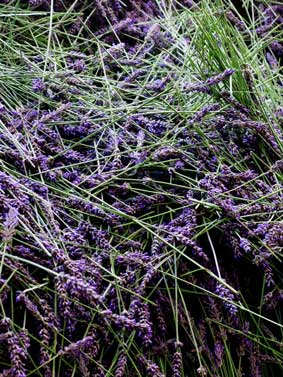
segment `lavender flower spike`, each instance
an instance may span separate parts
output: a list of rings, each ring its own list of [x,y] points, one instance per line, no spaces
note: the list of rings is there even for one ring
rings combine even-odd
[[[234,296],[233,293],[231,293],[229,289],[228,289],[224,286],[222,284],[218,283],[216,287],[216,294],[217,294],[222,298],[226,300],[232,301],[234,300]],[[238,308],[230,302],[224,301],[224,307],[226,308],[230,315],[234,317],[238,311]]]
[[[208,86],[216,85],[221,82],[223,81],[232,75],[235,71],[234,69],[226,69],[224,72],[214,76],[205,81],[205,84]]]
[[[6,243],[7,242],[13,237],[15,230],[16,227],[18,223],[18,209],[11,206],[6,216],[6,219],[3,225],[3,231],[2,233],[3,239]]]
[[[46,85],[43,80],[39,78],[35,78],[32,82],[32,90],[36,93],[44,92],[45,88],[46,90]]]

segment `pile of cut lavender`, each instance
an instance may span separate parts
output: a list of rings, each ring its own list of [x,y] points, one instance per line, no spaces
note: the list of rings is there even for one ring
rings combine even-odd
[[[282,279],[283,215],[283,109],[280,105],[282,85],[281,72],[283,5],[242,2],[237,8],[232,1],[102,1],[5,1],[0,4],[1,49],[0,100],[0,217],[1,221],[0,278],[0,377],[40,376],[45,377],[104,377],[279,376],[283,371],[282,341],[283,335],[282,315],[283,289]]]

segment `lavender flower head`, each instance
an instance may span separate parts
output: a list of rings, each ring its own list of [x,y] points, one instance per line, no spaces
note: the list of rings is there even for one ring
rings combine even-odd
[[[219,297],[224,299],[226,300],[233,301],[234,299],[234,294],[227,288],[223,285],[219,283],[217,283],[215,292]],[[232,303],[225,301],[223,301],[223,304],[226,309],[231,316],[234,318],[238,311],[238,308]]]
[[[14,207],[10,207],[8,212],[6,216],[6,219],[3,224],[3,229],[2,233],[3,239],[5,242],[8,242],[13,236],[15,232],[15,228],[17,227],[18,222],[18,218],[19,212],[18,214],[18,209]]]
[[[71,66],[75,71],[81,73],[79,72],[84,72],[86,69],[86,64],[84,60],[82,59],[76,59],[72,64]]]
[[[40,93],[44,92],[46,88],[46,84],[44,82],[41,78],[36,78],[32,80],[32,90],[36,93]]]

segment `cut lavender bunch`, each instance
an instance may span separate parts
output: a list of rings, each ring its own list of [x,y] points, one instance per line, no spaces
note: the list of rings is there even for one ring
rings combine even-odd
[[[40,374],[44,376],[155,376],[258,375],[273,375],[282,370],[281,344],[282,289],[282,120],[280,104],[282,42],[279,31],[282,23],[282,8],[277,4],[264,5],[253,2],[238,10],[233,2],[175,1],[168,2],[118,1],[24,1],[0,3],[3,52],[0,58],[2,74],[0,78],[0,215],[2,242],[0,250],[0,312],[0,374],[4,376]]]

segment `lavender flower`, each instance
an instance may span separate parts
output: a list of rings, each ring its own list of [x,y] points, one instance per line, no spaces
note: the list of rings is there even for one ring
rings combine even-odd
[[[82,339],[65,347],[60,353],[61,356],[68,354],[72,355],[78,358],[82,355],[82,353],[91,355],[89,356],[93,358],[97,356],[99,350],[99,346],[96,339],[96,335],[94,332],[90,335],[86,336]]]
[[[279,64],[278,61],[271,53],[267,52],[266,55],[266,59],[268,63],[272,69],[277,69]]]
[[[211,112],[216,112],[220,110],[220,108],[219,104],[215,103],[217,104],[212,104],[204,106],[203,108],[195,113],[193,117],[189,122],[189,125],[193,125],[196,121],[196,123],[199,122],[207,115]]]
[[[199,376],[203,377],[207,376],[207,372],[208,373],[206,368],[204,366],[200,366],[197,370],[198,375],[201,375]]]
[[[67,274],[63,273],[58,276],[58,280],[64,287],[67,293],[69,291],[72,297],[76,297],[85,301],[94,306],[103,301],[103,298],[96,291],[93,285],[81,278]]]
[[[35,78],[34,80],[33,78],[32,85],[32,90],[36,93],[40,93],[45,91],[46,87],[46,85],[43,80],[39,78]]]
[[[231,301],[233,302],[234,298],[234,294],[228,289],[226,287],[219,283],[217,283],[215,293],[221,298],[225,298],[223,299]],[[233,317],[237,314],[238,310],[236,306],[232,303],[225,301],[223,303],[224,306],[232,317]]]
[[[158,365],[149,360],[145,359],[145,357],[144,356],[140,356],[139,359],[145,368],[146,372],[149,377],[164,377],[164,374],[162,374]]]
[[[217,341],[214,346],[214,354],[217,362],[217,366],[220,367],[222,365],[223,359],[224,348],[223,344],[219,341]]]
[[[39,335],[41,339],[40,350],[40,364],[43,365],[43,369],[46,377],[51,377],[51,369],[49,361],[50,360],[50,356],[48,350],[50,342],[50,330],[48,330],[43,324],[39,332]]]
[[[226,14],[227,19],[232,23],[241,31],[245,30],[246,27],[244,21],[240,20],[232,11],[227,11]]]
[[[251,247],[249,242],[248,240],[244,238],[240,238],[240,242],[239,244],[240,248],[244,250],[245,252],[249,252],[251,251]]]
[[[86,64],[84,60],[82,59],[76,59],[72,64],[71,66],[75,71],[80,73],[81,72],[85,71],[86,69]]]
[[[45,1],[47,0],[29,0],[29,4],[34,7],[39,7],[47,2]]]
[[[206,85],[210,86],[215,85],[223,81],[231,76],[235,71],[234,69],[226,69],[224,72],[219,74],[212,77],[205,81]]]
[[[4,302],[8,299],[7,298],[9,290],[9,286],[7,285],[7,281],[1,278],[0,279],[0,299],[3,303]]]
[[[18,377],[26,377],[25,366],[25,362],[27,358],[27,344],[24,344],[25,349],[21,345],[18,337],[14,332],[10,331],[7,334],[7,338],[8,348],[10,355],[11,362],[12,366],[11,372],[13,376]]]
[[[136,313],[135,313],[139,321],[139,324],[142,328],[137,333],[140,338],[141,338],[142,342],[145,346],[145,347],[149,347],[152,343],[153,331],[152,326],[153,328],[153,325],[150,319],[150,313],[148,305],[145,303],[143,303],[138,300],[136,300]]]
[[[38,308],[27,296],[24,292],[20,292],[17,296],[16,298],[16,302],[21,303],[22,303],[25,307],[34,317],[39,319],[40,321],[44,322],[44,320],[40,313]]]
[[[226,79],[228,78],[235,72],[234,69],[226,69],[225,71],[217,75],[211,77],[205,81],[201,83],[191,84],[186,84],[184,88],[187,91],[193,91],[206,93],[210,93],[210,87],[218,84],[222,82]]]
[[[145,325],[136,321],[136,320],[129,318],[130,317],[126,315],[128,313],[125,313],[120,315],[113,313],[111,310],[107,309],[109,310],[105,310],[100,313],[103,317],[104,319],[109,320],[114,322],[118,327],[123,328],[130,330],[137,329],[144,329]]]
[[[6,219],[3,224],[3,229],[2,233],[3,239],[5,242],[9,242],[12,238],[15,232],[15,228],[17,227],[18,222],[18,218],[19,212],[17,208],[11,207],[10,207],[8,212],[6,216]]]
[[[125,373],[127,361],[127,356],[122,352],[119,357],[117,363],[115,373],[115,377],[121,377],[125,376]]]
[[[178,350],[177,349],[174,353],[172,363],[172,372],[173,372],[172,376],[175,377],[181,377],[182,375],[182,353]]]

